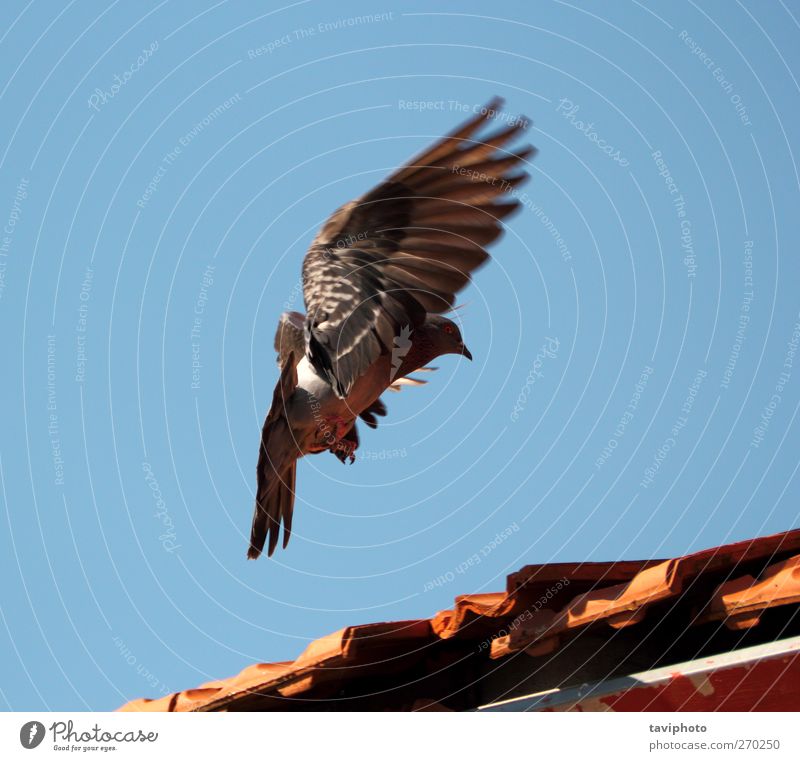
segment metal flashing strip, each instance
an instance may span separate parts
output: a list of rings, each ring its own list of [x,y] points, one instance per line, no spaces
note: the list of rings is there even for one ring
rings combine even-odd
[[[723,703],[731,697],[728,693],[717,695],[714,676],[724,672],[742,672],[741,680],[756,675],[757,666],[768,663],[778,667],[782,676],[793,666],[800,667],[800,635],[773,642],[749,647],[695,660],[675,664],[608,680],[562,689],[554,689],[484,705],[476,709],[480,711],[565,711],[664,710],[663,701],[658,700],[679,681],[684,694],[693,693],[700,696],[699,703],[708,703],[707,711],[714,704]],[[793,706],[786,706],[785,710],[796,710],[800,701],[800,682],[795,679]],[[639,700],[631,699],[639,690],[643,692]],[[705,710],[701,707],[688,708],[683,710]],[[770,683],[761,686],[768,691]],[[633,707],[638,702],[640,708]]]

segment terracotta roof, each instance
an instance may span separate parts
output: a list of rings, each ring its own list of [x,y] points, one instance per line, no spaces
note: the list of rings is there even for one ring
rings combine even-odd
[[[588,629],[609,641],[622,629],[644,632],[649,611],[657,611],[650,623],[663,620],[670,612],[679,609],[683,628],[714,626],[740,631],[755,627],[767,611],[800,603],[800,529],[663,560],[529,565],[508,576],[506,592],[458,596],[453,607],[428,619],[351,626],[315,641],[293,662],[253,664],[231,678],[212,682],[162,698],[133,700],[121,708],[125,711],[262,710],[292,708],[292,704],[334,700],[347,691],[342,687],[360,680],[380,693],[381,685],[397,684],[397,690],[405,690],[404,706],[432,711],[441,708],[433,681],[438,672],[461,667],[461,680],[469,681],[464,664],[469,662],[473,680],[481,669],[495,669],[518,653],[539,657],[554,653]]]

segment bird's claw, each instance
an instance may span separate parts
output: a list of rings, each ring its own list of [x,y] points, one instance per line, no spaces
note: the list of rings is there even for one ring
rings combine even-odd
[[[331,448],[330,451],[344,464],[349,458],[350,464],[353,464],[356,458],[354,452],[356,448],[356,443],[346,439],[337,441]]]

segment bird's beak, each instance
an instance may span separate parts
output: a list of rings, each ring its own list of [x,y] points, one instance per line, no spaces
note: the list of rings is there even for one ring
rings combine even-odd
[[[473,358],[471,353],[467,348],[466,346],[462,344],[462,356],[463,356],[469,360],[472,361]]]

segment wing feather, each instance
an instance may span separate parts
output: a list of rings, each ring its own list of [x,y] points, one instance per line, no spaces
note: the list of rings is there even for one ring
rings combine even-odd
[[[457,293],[469,283],[472,273],[490,258],[484,247],[498,238],[502,231],[501,221],[520,205],[513,191],[528,175],[519,171],[535,150],[528,145],[512,153],[504,147],[521,134],[528,122],[521,120],[481,138],[477,134],[503,103],[496,97],[481,112],[408,162],[365,195],[339,208],[325,223],[312,244],[303,264],[304,297],[307,309],[305,338],[307,355],[314,368],[329,381],[338,396],[345,397],[355,382],[383,352],[389,351],[400,330],[424,323],[426,312],[440,313],[452,307]]]

